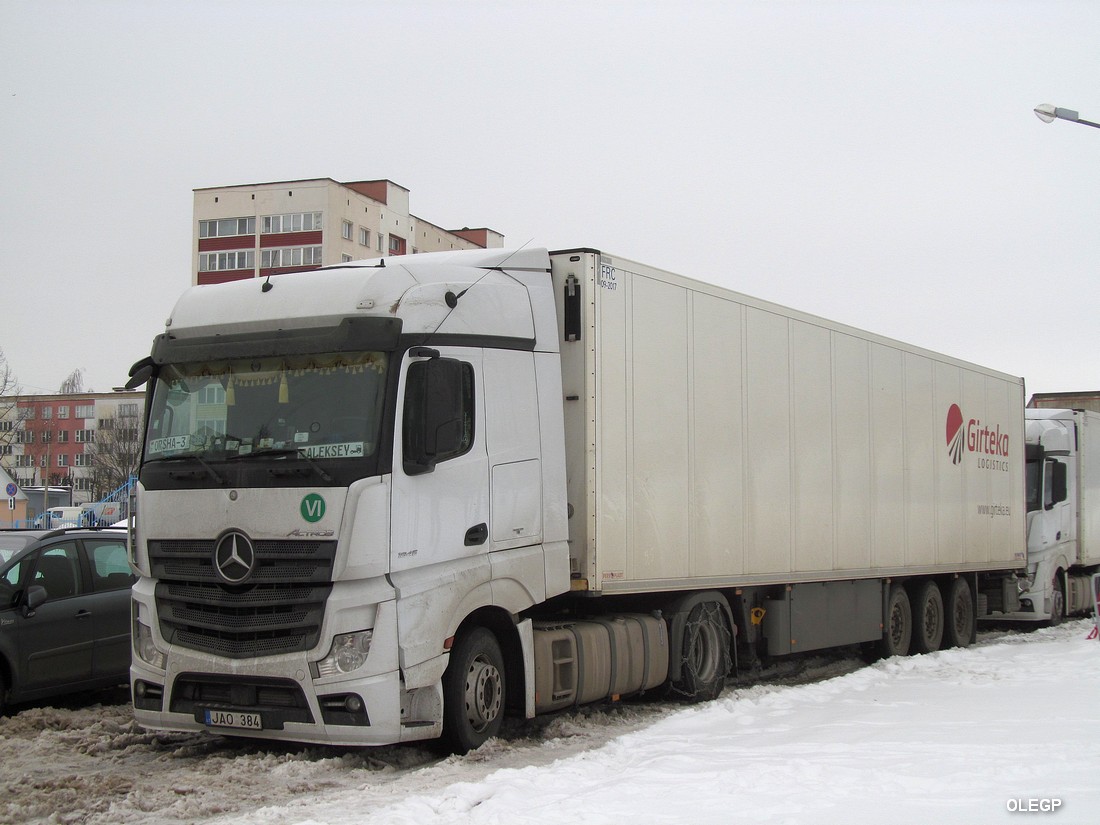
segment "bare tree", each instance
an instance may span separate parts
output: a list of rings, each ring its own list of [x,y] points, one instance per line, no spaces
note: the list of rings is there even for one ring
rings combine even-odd
[[[14,443],[22,418],[25,414],[25,407],[19,407],[19,397],[22,393],[22,389],[8,363],[1,347],[0,349],[0,449],[0,461],[7,470],[10,466],[7,446]]]
[[[123,485],[137,470],[142,448],[142,419],[140,415],[118,413],[113,416],[101,420],[95,434],[95,442],[86,446],[85,455],[90,457],[92,499],[100,499]]]
[[[83,370],[78,368],[68,375],[61,384],[58,391],[59,394],[80,394],[84,392]]]

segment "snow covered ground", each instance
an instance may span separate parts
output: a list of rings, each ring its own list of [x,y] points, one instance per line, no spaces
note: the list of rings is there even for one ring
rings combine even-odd
[[[425,825],[465,823],[610,825],[614,823],[936,823],[940,825],[1050,820],[1062,823],[1100,822],[1100,642],[1086,639],[1091,620],[1025,634],[995,634],[974,648],[889,660],[824,681],[798,686],[764,685],[729,689],[717,702],[670,712],[653,724],[615,738],[600,747],[544,765],[509,759],[505,745],[500,770],[378,805],[366,787],[218,821],[249,824],[290,823],[336,825],[365,822]],[[455,763],[425,769],[454,774]]]
[[[559,825],[758,823],[890,823],[1094,823],[1100,810],[1100,643],[1085,638],[1092,626],[1090,619],[1026,633],[985,633],[974,648],[889,660],[865,668],[853,655],[800,658],[765,671],[764,682],[733,684],[718,701],[691,707],[659,703],[625,703],[563,714],[516,728],[508,740],[494,740],[470,756],[442,758],[422,745],[350,750],[279,746],[192,734],[154,734],[137,727],[120,692],[62,707],[31,707],[0,721],[0,823],[202,823],[206,825],[350,825],[356,823]]]

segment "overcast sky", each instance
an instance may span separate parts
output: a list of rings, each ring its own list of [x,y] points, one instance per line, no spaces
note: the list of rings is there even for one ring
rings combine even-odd
[[[130,364],[144,356],[190,276],[193,188],[320,177],[347,181],[388,178],[411,190],[411,212],[444,227],[489,226],[515,245],[594,247],[1022,376],[1029,391],[1100,390],[1100,130],[1069,122],[1041,123],[1032,107],[1050,102],[1100,122],[1100,2],[963,2],[606,2],[463,2],[109,1],[0,0],[0,346],[25,392],[53,392],[76,367],[84,370],[85,386],[103,392],[124,382]]]

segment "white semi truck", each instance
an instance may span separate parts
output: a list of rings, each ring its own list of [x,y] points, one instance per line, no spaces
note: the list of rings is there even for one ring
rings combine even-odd
[[[1084,410],[1030,408],[1026,410],[1026,468],[1028,564],[1025,578],[1021,577],[1019,599],[1013,603],[1000,605],[1005,612],[1000,618],[1060,622],[1064,616],[1090,612],[1093,608],[1093,595],[1090,588],[1090,577],[1100,571],[1100,413]]]
[[[344,745],[370,745],[442,737],[458,752],[475,748],[498,731],[505,711],[528,717],[584,702],[660,690],[695,701],[717,696],[731,670],[768,656],[860,643],[891,656],[971,643],[979,613],[1003,607],[1025,570],[1024,385],[1016,378],[591,249],[442,252],[345,264],[305,273],[191,288],[179,299],[150,356],[134,366],[131,386],[148,381],[147,428],[131,542],[135,569],[132,686],[136,718],[145,727]]]

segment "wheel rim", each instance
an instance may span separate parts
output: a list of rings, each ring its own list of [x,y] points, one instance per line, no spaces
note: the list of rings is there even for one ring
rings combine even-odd
[[[895,649],[900,648],[905,632],[905,610],[903,605],[899,603],[895,603],[891,611],[890,632],[891,640]]]
[[[715,677],[719,666],[720,652],[719,654],[720,643],[717,628],[710,622],[702,623],[694,637],[688,659],[692,671],[697,674],[700,680],[707,681]]]
[[[925,606],[924,615],[924,631],[926,639],[933,639],[941,625],[941,619],[940,610],[934,600],[928,599]]]
[[[471,663],[465,683],[465,703],[467,718],[471,726],[476,732],[481,733],[489,727],[499,714],[502,701],[502,681],[499,669],[483,654],[476,657]]]
[[[1061,588],[1061,582],[1056,577],[1052,598],[1052,613],[1051,618],[1053,622],[1058,622],[1062,619],[1064,611],[1064,594]]]
[[[970,625],[971,609],[969,599],[960,594],[955,600],[953,614],[954,625],[956,636],[960,638],[967,634]]]

